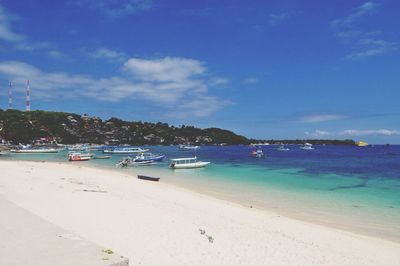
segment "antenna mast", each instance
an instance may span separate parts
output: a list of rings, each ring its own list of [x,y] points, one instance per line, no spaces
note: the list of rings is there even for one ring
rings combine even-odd
[[[26,111],[29,112],[31,108],[30,103],[30,84],[28,79],[27,81],[26,96]]]
[[[8,94],[9,98],[8,103],[8,109],[12,109],[12,84],[10,80],[9,85],[9,89]]]

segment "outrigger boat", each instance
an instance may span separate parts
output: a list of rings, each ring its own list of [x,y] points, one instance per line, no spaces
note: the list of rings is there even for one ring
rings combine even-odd
[[[207,162],[197,161],[197,157],[192,157],[190,158],[183,158],[171,159],[171,162],[169,167],[172,169],[186,169],[199,168],[207,166],[211,162]]]
[[[148,161],[134,162],[132,158],[130,157],[128,157],[123,159],[116,164],[117,167],[121,167],[136,166],[148,166],[156,164],[156,162],[152,161]]]
[[[91,159],[93,155],[91,154],[84,154],[77,152],[72,152],[68,154],[68,160],[71,161],[87,161]]]
[[[133,159],[133,162],[153,161],[162,161],[165,157],[165,155],[158,155],[150,153],[141,153]]]
[[[108,154],[132,154],[148,152],[150,150],[148,149],[144,149],[136,147],[119,147],[121,148],[107,149],[103,150],[103,153]]]

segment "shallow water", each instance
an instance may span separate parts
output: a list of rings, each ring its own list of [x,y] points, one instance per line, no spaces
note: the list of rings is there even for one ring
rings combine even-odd
[[[169,170],[167,161],[156,166],[135,168],[141,172],[160,175],[162,181],[176,184],[197,191],[221,198],[235,201],[247,206],[269,209],[281,214],[314,222],[336,226],[340,228],[382,237],[400,242],[400,146],[374,146],[366,147],[342,146],[316,146],[314,151],[301,150],[297,145],[289,145],[290,151],[276,151],[277,146],[272,145],[262,147],[267,157],[258,159],[248,156],[252,148],[245,146],[231,146],[227,147],[203,146],[196,154],[200,159],[213,162],[210,166],[203,169],[181,170]],[[66,161],[65,151],[57,154],[42,155],[32,154],[16,154],[0,157],[6,160],[31,160]],[[193,151],[183,151],[175,147],[165,147],[155,146],[150,148],[152,152],[166,154],[168,158],[189,157],[194,155]],[[124,156],[114,156],[109,160],[92,160],[88,162],[74,162],[78,164],[115,168],[115,164]],[[120,171],[131,172],[129,168]]]

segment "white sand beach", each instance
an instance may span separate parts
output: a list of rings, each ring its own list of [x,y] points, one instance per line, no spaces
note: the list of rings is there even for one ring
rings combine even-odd
[[[400,244],[382,239],[356,234],[285,217],[275,213],[242,206],[237,204],[217,199],[164,183],[151,182],[139,180],[132,176],[115,171],[85,167],[81,164],[38,162],[0,161],[0,196],[51,223],[100,246],[110,248],[117,253],[129,258],[130,265],[330,265],[400,265]],[[7,215],[7,209],[0,209],[2,217]],[[2,241],[3,246],[12,240]]]

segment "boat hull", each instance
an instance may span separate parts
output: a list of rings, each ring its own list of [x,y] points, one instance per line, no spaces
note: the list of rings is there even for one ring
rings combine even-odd
[[[11,150],[12,153],[32,153],[30,154],[35,153],[33,154],[42,153],[58,153],[59,151],[60,150],[53,149],[50,149],[46,150]]]
[[[69,157],[69,161],[87,161],[91,159],[91,157],[89,156],[82,156],[74,155],[76,156],[71,156]]]
[[[165,155],[161,155],[159,156],[151,157],[145,158],[147,157],[143,158],[136,158],[132,161],[137,162],[153,161],[162,161],[165,157]]]
[[[150,151],[147,149],[143,150],[131,150],[127,151],[121,150],[103,150],[103,153],[106,154],[124,155],[135,154],[146,152]]]
[[[171,169],[186,169],[201,168],[206,166],[210,164],[210,162],[196,162],[194,163],[180,164],[176,164],[172,163],[170,166]]]
[[[157,182],[161,179],[158,177],[154,177],[142,175],[137,175],[138,179],[146,180],[149,181],[153,181]]]

